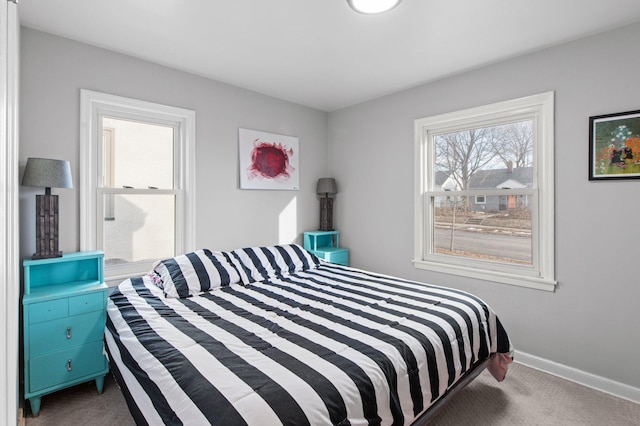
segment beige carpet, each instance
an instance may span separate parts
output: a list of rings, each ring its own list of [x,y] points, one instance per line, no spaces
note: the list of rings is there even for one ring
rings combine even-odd
[[[504,382],[498,384],[486,370],[451,401],[430,425],[436,426],[461,425],[584,425],[613,426],[640,425],[640,405],[629,402],[518,364],[513,363]],[[26,426],[89,425],[126,426],[135,424],[129,413],[122,395],[110,374],[105,382],[105,393],[97,395],[93,382],[81,385],[43,397],[40,415],[35,419],[27,412]]]

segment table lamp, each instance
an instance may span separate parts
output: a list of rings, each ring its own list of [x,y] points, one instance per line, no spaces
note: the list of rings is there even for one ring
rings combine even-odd
[[[333,199],[329,196],[337,193],[337,188],[335,179],[331,178],[319,178],[317,185],[317,194],[323,195],[320,200],[320,231],[333,231]]]
[[[36,158],[28,158],[22,182],[23,186],[45,187],[45,195],[36,195],[36,251],[31,258],[35,259],[62,257],[62,252],[58,250],[58,195],[51,195],[51,188],[73,188],[70,165],[69,161],[52,159]]]

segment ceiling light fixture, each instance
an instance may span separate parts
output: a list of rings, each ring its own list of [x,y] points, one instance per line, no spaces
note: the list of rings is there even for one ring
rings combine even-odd
[[[377,14],[389,11],[395,7],[399,4],[401,0],[347,0],[348,4],[356,11],[360,13],[367,14]]]

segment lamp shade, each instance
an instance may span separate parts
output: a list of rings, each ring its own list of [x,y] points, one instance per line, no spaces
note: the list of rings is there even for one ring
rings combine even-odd
[[[317,185],[317,194],[337,194],[337,186],[334,178],[319,178]]]
[[[29,186],[51,188],[73,188],[70,165],[69,161],[52,159],[36,158],[28,158],[22,182],[22,186]]]

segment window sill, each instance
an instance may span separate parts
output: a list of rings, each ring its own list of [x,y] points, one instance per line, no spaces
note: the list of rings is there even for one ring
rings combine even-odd
[[[540,290],[554,292],[558,281],[546,279],[541,277],[518,275],[494,271],[482,270],[456,265],[452,265],[432,262],[421,260],[413,260],[415,268],[426,270],[482,280],[512,285]]]
[[[152,269],[154,261],[139,261],[137,262],[133,262],[116,265],[105,265],[105,272],[104,270],[105,281],[109,287],[115,287],[123,281],[129,278],[145,275]]]

